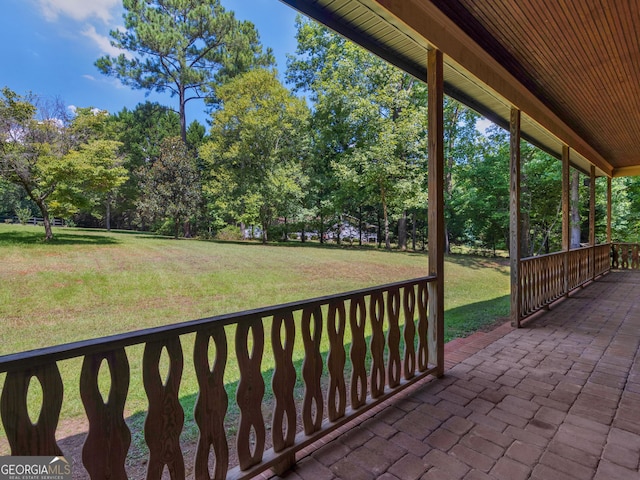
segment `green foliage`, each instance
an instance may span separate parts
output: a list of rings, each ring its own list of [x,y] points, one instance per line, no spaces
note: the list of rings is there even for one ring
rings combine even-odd
[[[110,34],[114,46],[128,52],[115,57],[106,56],[96,60],[96,65],[102,73],[119,78],[125,85],[145,90],[161,92],[168,91],[179,98],[179,109],[182,141],[187,142],[185,104],[193,99],[212,98],[217,85],[257,65],[271,65],[274,60],[270,49],[263,53],[258,34],[251,22],[236,20],[233,13],[225,10],[218,0],[123,0],[125,30],[112,30]]]
[[[159,158],[151,165],[140,173],[143,195],[139,201],[138,206],[141,216],[151,222],[169,219],[173,222],[175,239],[179,236],[181,225],[196,213],[201,198],[200,179],[195,162],[188,149],[178,136],[162,140]]]
[[[33,217],[33,213],[31,209],[28,207],[22,208],[18,207],[15,211],[17,217],[19,222],[23,225],[24,225]]]
[[[426,86],[364,50],[313,22],[307,22],[297,19],[297,56],[289,59],[289,77],[299,89],[310,90],[315,104],[312,123],[314,130],[314,156],[316,164],[309,169],[312,179],[312,196],[307,204],[314,204],[326,214],[343,213],[344,209],[375,205],[381,207],[385,223],[385,236],[389,247],[389,217],[426,201],[424,192],[426,153]]]
[[[239,227],[232,225],[228,225],[216,232],[215,238],[218,240],[231,241],[238,241],[243,240],[243,235]]]
[[[49,218],[50,214],[69,215],[80,208],[91,204],[95,197],[118,187],[126,178],[126,173],[118,164],[116,153],[119,144],[112,140],[102,140],[102,136],[109,135],[106,113],[90,109],[80,109],[72,122],[66,115],[67,109],[59,102],[50,102],[32,95],[22,96],[4,87],[0,101],[0,174],[8,181],[21,187],[41,212],[45,229],[45,239],[50,240],[53,236]]]
[[[213,210],[224,211],[238,222],[263,225],[263,241],[267,241],[267,229],[280,216],[293,216],[300,207],[306,179],[301,166],[306,154],[308,110],[303,100],[294,97],[278,80],[274,71],[256,69],[239,76],[217,90],[222,107],[213,114],[210,141],[201,147],[200,156],[209,170],[205,191]]]

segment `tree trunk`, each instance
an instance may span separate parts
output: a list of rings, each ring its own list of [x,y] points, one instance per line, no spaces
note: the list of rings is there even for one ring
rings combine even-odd
[[[406,210],[403,210],[402,214],[398,222],[398,249],[402,251],[407,251],[407,214]]]
[[[240,222],[241,239],[246,240],[245,230],[246,228],[244,222]]]
[[[187,139],[186,116],[185,101],[186,103],[185,94],[185,90],[183,85],[180,85],[179,90],[179,114],[180,120],[181,138],[184,144],[187,145]]]
[[[362,246],[362,227],[363,223],[362,218],[362,208],[360,205],[359,207],[359,246]]]
[[[523,257],[527,257],[532,256],[533,252],[531,249],[530,240],[530,231],[531,227],[530,218],[528,210],[521,213],[521,226],[522,230],[521,233],[521,251]]]
[[[340,245],[341,245],[341,241],[342,225],[342,215],[340,215],[338,219],[337,239],[337,244]]]
[[[384,232],[385,238],[385,248],[390,251],[391,247],[389,229],[389,225],[388,216],[387,205],[385,201],[383,204]]]
[[[412,249],[415,253],[416,249],[416,243],[417,223],[417,215],[415,211],[412,214]]]
[[[45,198],[40,197],[35,195],[33,191],[27,183],[22,183],[23,186],[28,195],[34,202],[39,208],[43,218],[43,223],[45,230],[45,241],[49,241],[53,239],[53,235],[47,206],[45,203]],[[34,222],[35,225],[35,219]]]
[[[451,247],[449,238],[449,234],[447,226],[447,224],[445,224],[444,232],[445,252],[447,255],[451,254]]]
[[[573,169],[571,180],[571,211],[570,215],[571,233],[571,248],[578,248],[580,245],[581,236],[579,202],[579,184],[580,176],[579,171]]]
[[[324,219],[322,214],[320,214],[320,233],[319,231],[320,239],[320,243],[323,244],[325,243],[324,233]]]
[[[378,239],[378,248],[381,248],[382,242],[382,220],[380,214],[380,210],[376,209],[377,210],[378,230],[377,241]]]
[[[106,213],[105,218],[106,230],[109,231],[111,230],[111,203],[110,199],[107,199],[106,206]]]
[[[306,241],[306,237],[305,226],[303,222],[301,229],[301,239],[300,239],[302,243],[305,243]]]
[[[179,218],[175,218],[174,221],[174,238],[177,239],[178,239],[180,230],[180,220]]]
[[[45,241],[49,241],[53,239],[53,236],[51,224],[48,210],[47,209],[44,205],[39,206],[43,215],[43,223],[45,230]]]

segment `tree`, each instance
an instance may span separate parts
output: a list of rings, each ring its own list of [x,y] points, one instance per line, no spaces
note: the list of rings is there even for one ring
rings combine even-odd
[[[174,229],[174,237],[178,238],[182,224],[188,220],[190,216],[196,213],[201,197],[200,179],[195,162],[187,147],[178,136],[162,140],[159,158],[140,174],[143,194],[138,203],[139,210],[144,217],[152,221],[168,219],[172,221]]]
[[[301,165],[306,154],[308,110],[304,101],[292,95],[277,79],[276,72],[263,69],[255,69],[237,77],[218,89],[221,108],[213,114],[210,140],[200,149],[200,155],[209,168],[208,191],[218,210],[223,209],[238,221],[249,224],[260,223],[263,231],[263,243],[268,241],[267,231],[279,216],[285,217],[293,215],[300,206],[306,181]]]
[[[82,182],[62,182],[58,190],[60,193],[65,192],[68,198],[56,198],[59,194],[52,199],[52,207],[60,216],[69,217],[81,209],[89,211],[96,207],[105,208],[97,216],[104,216],[106,230],[111,230],[111,208],[118,190],[128,179],[128,173],[124,165],[124,159],[120,149],[123,144],[113,139],[117,137],[116,127],[111,117],[106,111],[93,108],[76,108],[75,116],[69,128],[69,134],[73,139],[73,143],[79,146],[68,154],[72,163],[82,171],[77,173]]]
[[[106,56],[98,59],[96,65],[102,73],[118,78],[125,84],[134,88],[160,92],[168,91],[178,97],[181,139],[187,143],[187,127],[185,105],[193,99],[213,99],[217,85],[255,66],[267,66],[273,64],[274,60],[270,49],[263,53],[258,34],[252,23],[235,19],[233,12],[227,12],[220,4],[220,0],[123,0],[125,31],[115,30],[110,31],[113,46],[128,52],[115,57]]]
[[[509,209],[509,145],[507,132],[497,127],[490,129],[489,135],[478,144],[480,150],[469,158],[465,164],[457,164],[455,170],[455,194],[450,197],[447,208],[456,214],[451,215],[449,227],[454,239],[472,244],[478,243],[492,249],[495,255],[496,248],[505,248],[508,244],[510,214]]]
[[[450,254],[451,239],[458,240],[465,237],[464,226],[467,219],[460,216],[458,211],[453,207],[459,196],[464,195],[464,186],[460,178],[474,161],[480,153],[479,138],[480,134],[476,128],[476,123],[480,115],[450,97],[445,97],[443,105],[445,174],[444,184],[445,222],[445,251]]]
[[[90,136],[85,136],[87,129],[80,125],[88,119],[80,115],[71,123],[66,115],[67,109],[58,101],[49,102],[33,95],[21,96],[7,88],[3,88],[0,103],[0,173],[7,181],[21,186],[40,211],[43,218],[46,241],[53,238],[50,219],[50,214],[69,215],[88,203],[95,194],[114,188],[122,182],[126,174],[117,164],[116,150],[120,144],[112,141],[92,140]]]
[[[124,109],[113,117],[116,133],[116,137],[122,144],[120,151],[124,158],[123,165],[129,173],[129,178],[125,184],[116,191],[114,214],[116,224],[121,228],[125,226],[132,229],[136,221],[137,203],[142,194],[141,187],[141,180],[138,174],[145,171],[160,155],[160,147],[164,139],[180,135],[180,120],[178,115],[168,108],[157,103],[147,102],[138,105],[132,110]]]
[[[300,90],[310,90],[315,104],[314,125],[318,130],[316,146],[319,182],[332,176],[337,180],[336,188],[323,190],[332,197],[337,211],[342,214],[348,202],[358,210],[367,205],[379,205],[382,211],[386,247],[390,248],[390,216],[400,216],[407,209],[426,201],[423,187],[426,171],[426,86],[366,51],[318,25],[298,19],[298,40],[297,57],[289,59],[289,77]]]

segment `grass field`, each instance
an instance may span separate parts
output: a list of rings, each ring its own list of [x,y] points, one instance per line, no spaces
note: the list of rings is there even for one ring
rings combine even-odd
[[[264,246],[254,243],[238,244],[169,239],[135,233],[108,233],[103,231],[72,229],[53,229],[57,239],[51,244],[43,244],[41,227],[0,225],[0,338],[0,355],[20,351],[225,313],[320,296],[427,275],[427,256],[422,253],[387,252],[368,248],[340,248],[298,243]],[[509,275],[506,261],[459,255],[446,258],[445,266],[447,338],[452,338],[473,330],[478,326],[508,314]]]
[[[289,302],[427,275],[427,256],[423,253],[388,252],[370,248],[356,248],[294,243],[264,246],[256,243],[228,243],[170,239],[139,233],[73,229],[54,229],[55,241],[45,245],[41,228],[0,224],[0,355],[236,311]],[[507,315],[509,310],[509,273],[505,260],[458,255],[448,257],[445,263],[445,315],[447,339],[468,333]],[[142,411],[147,404],[140,378],[141,347],[130,347],[129,352],[132,382],[127,410],[131,414]],[[67,392],[77,390],[80,362],[72,359],[60,366]],[[188,418],[197,389],[193,376],[185,371],[182,392]],[[72,418],[83,414],[80,399],[65,403],[61,418]],[[228,380],[235,381],[233,369],[229,369]],[[30,404],[38,405],[37,390]]]

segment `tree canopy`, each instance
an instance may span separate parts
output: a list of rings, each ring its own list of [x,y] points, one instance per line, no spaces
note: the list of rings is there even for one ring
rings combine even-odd
[[[303,100],[296,98],[279,82],[274,71],[256,69],[236,77],[218,90],[221,107],[213,116],[209,142],[201,147],[200,153],[210,172],[208,191],[216,205],[223,206],[239,221],[249,224],[261,223],[263,230],[263,241],[267,242],[267,230],[279,216],[291,216],[301,201],[306,180],[301,168],[301,163],[307,152],[307,128],[308,110]]]
[[[56,214],[67,217],[82,208],[90,208],[96,195],[107,192],[121,185],[127,179],[126,171],[118,165],[117,151],[120,142],[101,138],[101,126],[107,119],[106,113],[89,109],[79,111],[74,120],[68,119],[64,105],[57,101],[51,101],[31,95],[22,96],[4,87],[0,101],[0,174],[8,181],[21,186],[40,211],[43,218],[46,241],[53,238],[49,215]]]
[[[111,30],[112,45],[124,51],[118,57],[105,56],[98,59],[95,66],[104,74],[118,78],[126,85],[139,89],[161,92],[167,91],[178,98],[181,137],[186,144],[187,138],[187,127],[185,105],[193,99],[214,99],[216,86],[255,66],[268,66],[274,62],[270,48],[263,52],[256,29],[251,22],[237,20],[232,12],[224,9],[218,0],[123,0],[125,31]]]

